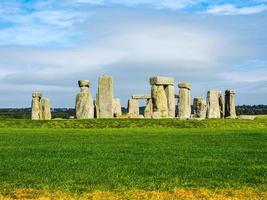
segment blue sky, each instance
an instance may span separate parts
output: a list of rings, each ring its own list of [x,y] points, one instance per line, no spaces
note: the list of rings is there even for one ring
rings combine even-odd
[[[121,98],[124,106],[132,94],[141,93],[150,93],[149,77],[157,75],[174,76],[177,82],[186,81],[192,83],[192,96],[206,96],[207,90],[216,89],[223,91],[229,88],[237,89],[237,104],[267,104],[267,0],[239,0],[235,1],[217,0],[212,1],[206,0],[51,0],[44,1],[37,0],[0,0],[0,94],[0,107],[30,107],[31,93],[39,90],[52,100],[52,107],[74,107],[75,94],[78,92],[77,79],[89,79],[91,83],[91,92],[95,95],[97,87],[97,77],[105,73],[114,76],[115,88],[115,96]]]

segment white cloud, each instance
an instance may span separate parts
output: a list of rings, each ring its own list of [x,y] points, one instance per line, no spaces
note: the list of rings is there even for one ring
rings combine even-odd
[[[232,4],[225,4],[223,5],[218,5],[209,7],[206,13],[220,15],[240,15],[253,14],[260,13],[267,10],[267,5],[261,4],[263,5],[259,5],[247,7],[241,7],[239,8]]]

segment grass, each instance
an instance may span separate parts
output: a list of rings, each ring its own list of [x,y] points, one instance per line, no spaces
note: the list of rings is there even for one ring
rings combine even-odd
[[[60,191],[67,194],[78,195],[100,191],[110,192],[115,195],[119,193],[134,194],[138,191],[146,192],[151,191],[159,191],[156,195],[165,194],[174,195],[177,187],[179,191],[190,190],[193,196],[194,190],[223,191],[228,189],[236,191],[253,191],[254,196],[262,197],[267,189],[267,121],[264,116],[254,121],[244,120],[216,120],[194,121],[164,120],[87,120],[77,121],[73,120],[44,122],[21,120],[0,120],[0,193],[6,197],[15,195],[17,191]],[[167,128],[169,127],[181,127],[179,128]],[[133,127],[124,128],[128,125]]]

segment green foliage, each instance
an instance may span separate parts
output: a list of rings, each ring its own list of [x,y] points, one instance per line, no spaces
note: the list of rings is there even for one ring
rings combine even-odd
[[[259,120],[252,121],[230,120],[219,121],[215,120],[200,121],[156,120],[100,120],[78,121],[72,120],[66,121],[36,122],[11,120],[7,122],[1,121],[1,127],[8,124],[12,127],[17,127],[17,129],[7,128],[0,129],[0,191],[8,192],[18,188],[28,188],[50,190],[60,190],[78,193],[95,190],[122,191],[134,189],[155,190],[170,190],[176,188],[237,188],[249,187],[267,190],[267,148],[266,144],[267,136],[266,118]],[[94,126],[103,128],[107,127],[138,126],[151,128],[117,128],[95,129],[55,129],[61,127],[71,127],[76,127],[84,128]],[[189,129],[167,128],[168,126],[197,127],[218,127],[216,128],[193,128]],[[35,127],[35,129],[22,129],[23,125],[27,127]],[[43,129],[42,127],[57,127],[54,129]],[[257,123],[260,128],[255,128]]]

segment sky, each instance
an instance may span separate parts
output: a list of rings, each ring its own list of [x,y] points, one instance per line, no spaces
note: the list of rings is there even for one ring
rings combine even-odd
[[[77,81],[81,79],[90,80],[90,90],[94,97],[98,86],[98,77],[105,73],[113,76],[115,97],[120,98],[123,106],[127,106],[127,100],[134,94],[150,93],[149,77],[156,76],[170,76],[175,77],[176,94],[178,91],[177,82],[190,82],[192,86],[192,97],[202,96],[206,97],[207,91],[216,89],[223,92],[227,89],[235,89],[237,93],[236,98],[237,104],[267,104],[267,0],[129,0],[0,0],[0,107],[5,108],[31,107],[31,92],[42,92],[45,97],[50,98],[52,107],[74,107],[76,94],[79,90]]]

